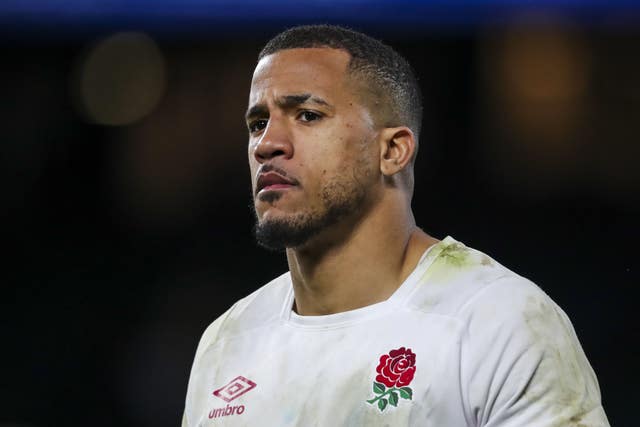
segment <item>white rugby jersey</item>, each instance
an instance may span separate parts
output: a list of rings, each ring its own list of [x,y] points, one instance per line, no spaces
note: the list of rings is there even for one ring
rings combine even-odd
[[[475,426],[500,427],[571,426],[592,427],[609,425],[601,404],[598,383],[565,313],[538,286],[514,273],[483,254],[449,237],[427,250],[412,273],[388,300],[352,311],[322,316],[300,316],[292,311],[294,297],[290,275],[286,273],[240,301],[207,328],[198,346],[189,382],[182,427],[221,426],[429,426],[444,427]]]

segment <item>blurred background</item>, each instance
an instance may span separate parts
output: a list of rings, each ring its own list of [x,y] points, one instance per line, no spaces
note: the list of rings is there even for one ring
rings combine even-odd
[[[4,247],[2,272],[0,426],[179,426],[192,358],[202,330],[235,301],[287,269],[284,255],[258,249],[253,240],[244,115],[252,72],[260,47],[279,30],[300,23],[336,23],[362,30],[392,45],[414,65],[423,87],[426,109],[413,205],[418,223],[438,239],[451,235],[538,283],[569,315],[600,382],[604,405],[613,426],[638,425],[631,408],[639,399],[637,302],[631,297],[639,281],[636,248],[640,202],[640,4],[630,1],[365,1],[252,1],[188,0],[86,1],[4,0],[0,4],[0,230]]]

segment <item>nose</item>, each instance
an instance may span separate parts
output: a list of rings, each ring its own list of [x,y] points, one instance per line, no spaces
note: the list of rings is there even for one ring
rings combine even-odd
[[[293,154],[293,147],[289,130],[285,122],[285,118],[272,117],[269,120],[267,126],[257,142],[253,153],[255,158],[260,164],[277,157],[281,156],[287,159],[291,158]]]

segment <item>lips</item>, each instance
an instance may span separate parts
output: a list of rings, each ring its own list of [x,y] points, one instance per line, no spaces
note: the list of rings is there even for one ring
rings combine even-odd
[[[263,191],[272,191],[286,189],[298,184],[295,180],[287,178],[275,172],[267,172],[259,175],[256,188],[256,193]]]

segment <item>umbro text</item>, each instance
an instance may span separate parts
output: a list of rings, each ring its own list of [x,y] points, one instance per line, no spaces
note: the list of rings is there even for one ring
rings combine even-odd
[[[227,405],[223,408],[215,408],[210,411],[208,415],[209,419],[233,415],[241,415],[245,410],[244,405],[234,406]]]

